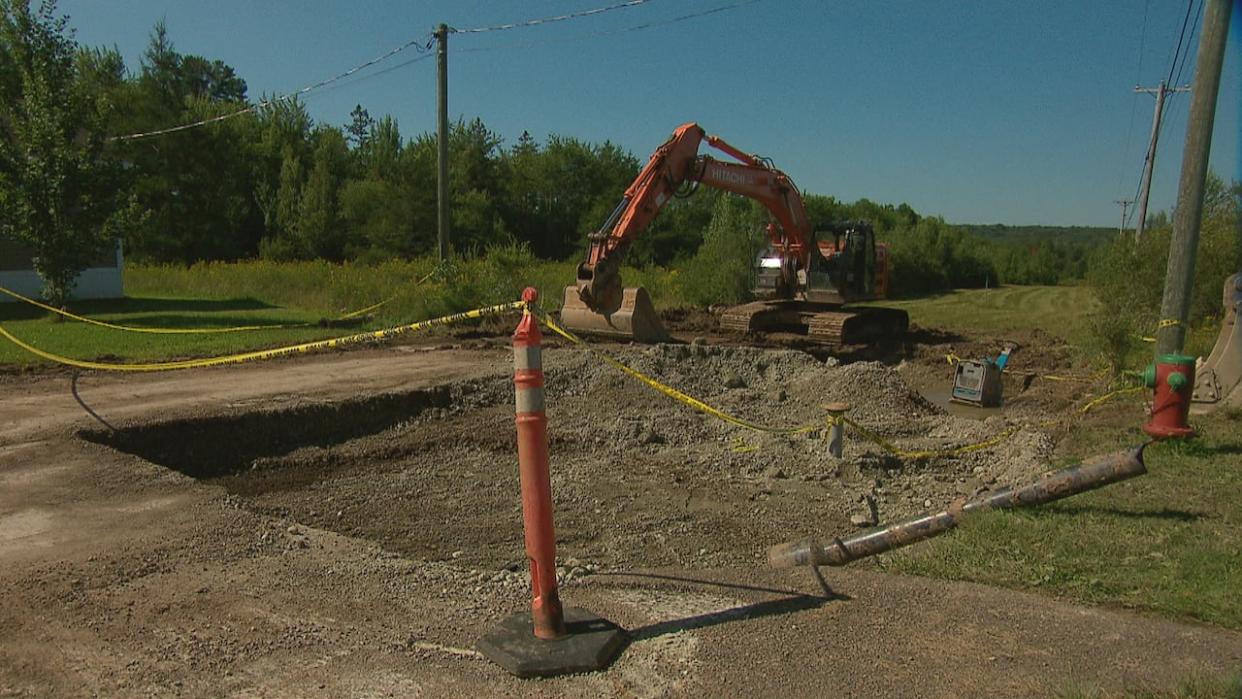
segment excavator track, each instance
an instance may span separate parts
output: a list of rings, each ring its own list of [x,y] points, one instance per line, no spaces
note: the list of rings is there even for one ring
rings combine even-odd
[[[742,334],[757,332],[790,332],[804,334],[809,338],[827,345],[845,345],[868,344],[904,336],[908,329],[908,315],[904,310],[875,307],[850,309],[798,301],[758,301],[730,308],[723,312],[720,319],[721,330]]]
[[[908,329],[908,314],[902,310],[876,307],[859,309],[852,311],[821,312],[814,315],[808,323],[808,337],[827,344],[840,345],[869,344],[905,335]]]

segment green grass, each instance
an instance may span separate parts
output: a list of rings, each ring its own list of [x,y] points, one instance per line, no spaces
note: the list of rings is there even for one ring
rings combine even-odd
[[[1087,315],[1097,304],[1089,288],[1082,286],[1002,286],[991,289],[975,289],[957,290],[915,299],[894,299],[879,301],[872,304],[904,309],[910,314],[911,322],[925,328],[936,328],[973,334],[1002,334],[1009,330],[1038,328],[1068,341],[1076,341],[1086,329]]]
[[[893,555],[882,565],[901,572],[1031,590],[1088,603],[1117,605],[1175,618],[1193,619],[1242,630],[1242,509],[1242,419],[1224,414],[1195,420],[1201,436],[1192,441],[1156,444],[1147,449],[1148,475],[1035,509],[991,513],[969,520],[955,533]],[[1147,438],[1136,428],[1144,419],[1136,403],[1114,408],[1133,426],[1090,426],[1077,428],[1058,449],[1061,464],[1143,442]]]
[[[540,290],[542,305],[552,310],[560,308],[564,288],[574,282],[576,263],[535,260],[521,248],[494,249],[485,257],[458,260],[420,285],[415,284],[437,269],[436,260],[391,261],[375,266],[318,262],[278,263],[263,261],[200,264],[189,267],[166,265],[126,265],[125,274],[126,300],[72,302],[69,309],[78,315],[122,325],[157,328],[210,328],[250,325],[318,323],[390,298],[365,324],[343,328],[306,327],[231,333],[174,335],[134,333],[57,319],[53,314],[18,303],[0,303],[0,324],[18,338],[44,351],[75,359],[142,362],[187,357],[207,357],[298,343],[396,325],[518,299],[526,285]],[[676,274],[657,269],[645,270],[626,268],[622,273],[625,285],[645,285],[659,305],[679,304]],[[0,338],[0,367],[21,368],[51,364]],[[498,319],[483,323],[511,324],[515,321]]]
[[[48,352],[77,359],[113,361],[146,361],[195,356],[207,356],[300,342],[343,334],[353,330],[302,327],[233,333],[184,335],[132,333],[105,328],[70,320],[59,320],[57,316],[22,304],[4,304],[0,309],[0,324],[22,341]],[[77,314],[104,321],[137,327],[180,328],[218,328],[245,325],[294,325],[317,322],[321,316],[311,311],[273,307],[253,299],[187,300],[145,297],[111,301],[93,301],[73,304],[72,310]],[[6,341],[0,341],[0,365],[19,367],[46,364],[43,360]]]
[[[1167,690],[1153,690],[1141,688],[1128,689],[1118,692],[1104,691],[1096,686],[1068,683],[1054,694],[1060,699],[1242,699],[1242,673],[1235,672],[1227,674],[1195,674],[1181,680],[1174,688]]]
[[[1036,509],[986,514],[968,521],[955,533],[883,558],[881,565],[889,570],[1036,591],[1087,603],[1115,605],[1173,618],[1192,619],[1242,630],[1242,508],[1242,411],[1234,409],[1192,420],[1201,434],[1196,440],[1156,444],[1147,450],[1148,475]],[[1063,287],[1003,287],[999,289],[963,291],[921,299],[886,303],[906,308],[920,325],[982,334],[1037,327],[1072,341],[1084,332],[1092,302],[1087,287]],[[1135,394],[1105,406],[1074,427],[1058,444],[1056,467],[1148,440],[1138,427],[1146,420],[1141,406],[1146,394]],[[1205,335],[1190,350],[1205,353],[1211,344]]]

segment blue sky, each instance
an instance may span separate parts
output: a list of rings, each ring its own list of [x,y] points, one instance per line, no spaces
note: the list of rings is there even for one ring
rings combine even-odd
[[[1154,85],[1166,75],[1187,6],[1183,0],[1074,0],[966,2],[759,0],[731,10],[680,22],[668,20],[737,2],[733,0],[650,0],[646,4],[556,24],[450,37],[450,116],[481,119],[510,144],[526,129],[540,140],[552,132],[594,141],[612,140],[643,160],[678,124],[693,120],[741,148],[770,157],[806,191],[843,198],[908,203],[921,213],[938,214],[953,222],[1115,226],[1120,212],[1112,200],[1133,197],[1145,152],[1154,99],[1131,91],[1136,84]],[[117,46],[134,71],[154,23],[163,17],[177,50],[227,62],[248,82],[251,97],[287,92],[331,76],[427,33],[440,21],[463,29],[592,9],[618,0],[422,1],[60,0],[82,44]],[[341,126],[359,102],[374,116],[392,114],[407,137],[435,129],[435,66],[432,58],[374,76],[346,80],[303,98],[314,118]],[[1242,89],[1242,1],[1236,0],[1216,121],[1211,168],[1228,178],[1239,175]],[[1175,201],[1189,99],[1185,94],[1169,98],[1150,208],[1169,209]],[[395,66],[417,55],[412,48],[368,71]],[[1195,32],[1182,82],[1189,83],[1199,34]],[[645,30],[619,31],[647,23],[660,23]]]

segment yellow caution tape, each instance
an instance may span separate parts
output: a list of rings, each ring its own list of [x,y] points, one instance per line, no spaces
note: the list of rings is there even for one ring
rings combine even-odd
[[[572,343],[580,346],[614,367],[661,393],[698,411],[734,425],[760,432],[791,435],[818,431],[839,421],[852,427],[863,437],[900,458],[914,459],[951,456],[987,448],[1004,441],[1018,431],[1020,427],[1014,427],[989,440],[964,446],[937,450],[909,451],[903,450],[839,412],[830,412],[825,421],[787,428],[766,426],[734,416],[648,376],[604,352],[586,343],[571,332],[561,327],[540,309],[531,309],[549,329]]]
[[[182,328],[178,329],[164,328],[150,328],[121,325],[94,319],[69,312],[27,297],[4,287],[0,287],[0,292],[22,301],[33,306],[55,313],[67,318],[89,324],[112,329],[133,332],[155,334],[202,334],[239,332],[266,329],[293,328],[308,327],[310,323],[288,324],[272,324],[228,327],[224,328]]]
[[[522,309],[526,306],[525,302],[517,301],[472,310],[391,328],[263,350],[207,358],[136,364],[105,363],[74,359],[47,352],[26,343],[12,335],[8,330],[0,325],[0,335],[34,355],[61,364],[86,369],[129,372],[151,372],[206,367],[268,359],[330,348],[336,348],[355,343],[387,339],[401,334]]]
[[[913,459],[949,457],[988,448],[1004,441],[1020,430],[1020,427],[1012,427],[993,438],[984,441],[958,447],[933,450],[917,450],[913,451],[901,449],[879,435],[869,430],[850,418],[842,415],[842,421],[854,429],[862,436],[888,452],[900,458]]]
[[[215,328],[158,328],[131,326],[112,323],[83,316],[41,302],[4,287],[0,286],[0,292],[31,305],[76,321],[116,330],[139,333],[156,334],[209,334],[228,333],[275,329],[291,329],[311,327],[316,323],[270,324],[264,324]],[[397,298],[403,290],[382,301],[338,317],[335,321],[349,320],[377,309]],[[414,282],[413,288],[417,288],[432,276],[433,272]]]
[[[757,451],[759,447],[753,444],[749,444],[739,437],[734,440],[731,445],[731,450],[735,453],[747,453]]]
[[[1063,382],[1075,382],[1090,383],[1096,378],[1071,377],[1047,374],[1037,374],[1037,378]],[[959,356],[953,353],[945,354],[944,356],[947,363],[954,366],[963,360]],[[1001,370],[1004,373],[1012,373],[1006,368]]]
[[[399,297],[406,289],[402,289],[395,293],[387,299],[358,310],[340,316],[335,320],[348,320],[365,314],[378,309]],[[436,274],[437,270],[433,270],[426,275],[415,281],[411,288],[418,288],[429,279]]]
[[[1162,329],[1167,327],[1180,326],[1184,325],[1181,321],[1174,319],[1162,319],[1157,324],[1157,330]],[[1135,338],[1145,343],[1154,343],[1158,340],[1155,336],[1134,335]]]
[[[1037,375],[1039,378],[1059,382],[1094,383],[1099,377],[1082,377],[1064,376],[1048,374]]]
[[[796,434],[814,431],[822,428],[819,423],[787,428],[765,426],[729,414],[644,374],[622,362],[584,342],[574,334],[558,325],[542,309],[532,309],[549,329],[573,343],[580,346],[616,368],[663,394],[702,412],[732,424],[756,431],[777,434]]]
[[[1080,410],[1080,414],[1085,414],[1098,405],[1103,403],[1119,395],[1144,390],[1146,386],[1135,386],[1111,392],[1093,400],[1085,404]]]

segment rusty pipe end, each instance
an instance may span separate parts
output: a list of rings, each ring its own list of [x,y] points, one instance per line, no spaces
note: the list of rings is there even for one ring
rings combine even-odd
[[[767,554],[769,565],[774,568],[788,568],[800,566],[827,564],[823,554],[823,546],[813,540],[805,540],[780,544],[768,548]]]

